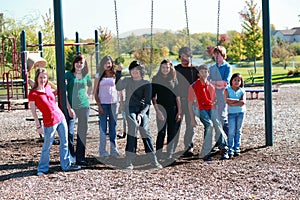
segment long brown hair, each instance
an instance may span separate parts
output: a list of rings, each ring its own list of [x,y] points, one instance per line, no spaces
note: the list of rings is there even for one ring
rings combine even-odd
[[[160,64],[160,66],[156,75],[155,76],[160,79],[165,78],[162,72],[161,73],[162,67],[162,65],[165,64],[169,64],[170,68],[170,72],[168,73],[166,78],[168,82],[176,80],[176,71],[172,63],[169,59],[164,59]]]
[[[83,77],[87,75],[88,73],[88,65],[85,57],[83,56],[85,55],[80,54],[76,56],[73,61],[71,71],[72,72],[74,73],[76,69],[75,68],[75,64],[78,62],[83,60],[83,59],[85,60],[84,67],[82,70],[82,75]]]
[[[33,85],[32,89],[36,89],[38,86],[38,78],[41,73],[45,73],[47,76],[47,81],[45,85],[45,87],[48,83],[48,73],[46,69],[47,68],[37,68],[36,73],[35,71],[34,86]]]
[[[172,88],[176,87],[175,86],[176,83],[177,85],[176,71],[172,63],[169,59],[164,59],[161,63],[156,75],[153,77],[152,82],[154,83],[165,84],[165,80],[169,85],[168,86]],[[170,71],[165,78],[164,74],[160,71],[162,70],[162,65],[164,64],[169,64],[170,67]]]
[[[100,82],[105,75],[105,71],[104,66],[105,65],[107,61],[111,61],[112,65],[112,68],[110,70],[114,77],[115,75],[115,64],[113,58],[109,55],[107,55],[103,57],[100,62],[100,66],[97,71],[97,74],[98,72],[100,78],[99,78],[100,80]]]

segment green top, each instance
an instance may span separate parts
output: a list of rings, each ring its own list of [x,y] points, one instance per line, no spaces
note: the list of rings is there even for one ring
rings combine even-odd
[[[88,74],[81,79],[76,79],[75,75],[71,72],[70,71],[65,74],[66,87],[67,95],[68,100],[70,104],[73,109],[78,109],[86,107],[89,107],[89,100],[87,94],[87,87],[91,87],[92,85],[92,83],[90,75]]]

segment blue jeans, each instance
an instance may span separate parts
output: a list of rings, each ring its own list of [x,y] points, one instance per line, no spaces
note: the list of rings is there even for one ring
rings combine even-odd
[[[110,149],[110,154],[115,156],[118,152],[116,146],[116,132],[117,114],[117,110],[118,104],[114,103],[115,104],[101,104],[102,108],[103,108],[104,114],[102,115],[99,114],[99,119],[100,125],[99,123],[100,131],[100,141],[99,150],[100,156],[104,156],[108,155],[107,151],[106,150],[106,142],[107,124],[109,127]]]
[[[239,112],[241,113],[229,113],[228,116],[229,131],[228,138],[228,147],[229,149],[228,154],[232,154],[231,155],[235,152],[239,153],[240,151],[241,136],[243,123],[245,114],[244,112]]]
[[[213,129],[215,129],[216,139],[221,141],[220,142],[220,148],[227,151],[228,148],[227,145],[226,137],[221,124],[220,120],[218,119],[218,115],[217,110],[213,109],[211,110],[199,110],[198,112],[200,116],[198,116],[203,124],[204,126],[204,141],[202,147],[201,153],[200,154],[204,156],[209,155],[210,152],[212,147],[212,139]]]
[[[89,107],[83,107],[85,108],[75,109],[74,109],[76,116],[77,119],[78,117],[77,131],[77,135],[76,154],[76,162],[85,162],[85,158],[86,142],[86,138],[88,127],[88,121],[89,117],[90,109]]]
[[[148,121],[149,123],[149,114],[145,114],[142,118],[142,121],[139,127],[136,119],[137,113],[133,112],[132,111],[131,113],[129,108],[129,113],[126,114],[126,116],[128,127],[127,141],[125,150],[126,152],[126,157],[128,160],[132,160],[136,153],[137,145],[137,133],[139,129],[142,138],[146,154],[147,153],[149,153],[151,162],[156,164],[157,160],[154,148],[153,141],[150,133],[149,126]]]
[[[223,130],[224,131],[227,136],[228,134],[228,124],[227,109],[227,105],[225,101],[224,96],[223,97],[224,90],[216,90],[217,98],[216,109],[218,113],[218,118],[221,123]],[[216,136],[215,139],[217,142],[216,141],[216,146],[220,146],[221,143],[224,138],[223,139],[222,136],[217,140]]]
[[[63,171],[68,170],[71,164],[70,160],[70,156],[68,147],[67,124],[65,119],[62,120],[62,121],[57,124],[54,125],[49,127],[44,127],[44,142],[41,153],[38,168],[38,172],[40,172],[47,173],[49,169],[50,157],[50,150],[52,146],[53,142],[55,138],[55,132],[57,131],[59,136],[60,142],[59,152],[60,158],[60,165]]]
[[[66,121],[67,119],[68,129],[68,145],[70,153],[70,157],[73,163],[76,162],[76,156],[74,142],[74,131],[76,119],[74,118],[70,118],[72,117],[67,116]]]

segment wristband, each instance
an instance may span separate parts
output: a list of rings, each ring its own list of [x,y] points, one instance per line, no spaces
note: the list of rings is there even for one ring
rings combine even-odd
[[[37,130],[43,127],[40,125],[38,127],[37,125]]]

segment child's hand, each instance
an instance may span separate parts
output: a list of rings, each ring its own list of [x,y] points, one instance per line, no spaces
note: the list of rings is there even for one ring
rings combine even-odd
[[[39,128],[37,128],[38,133],[39,133],[41,136],[44,132],[42,124]]]
[[[176,116],[176,122],[182,121],[181,120],[181,113],[179,111]]]
[[[197,123],[195,119],[191,119],[191,125],[192,127],[196,127],[197,125]]]
[[[158,119],[162,121],[166,120],[165,119],[163,113],[159,110],[157,110],[156,114]]]

